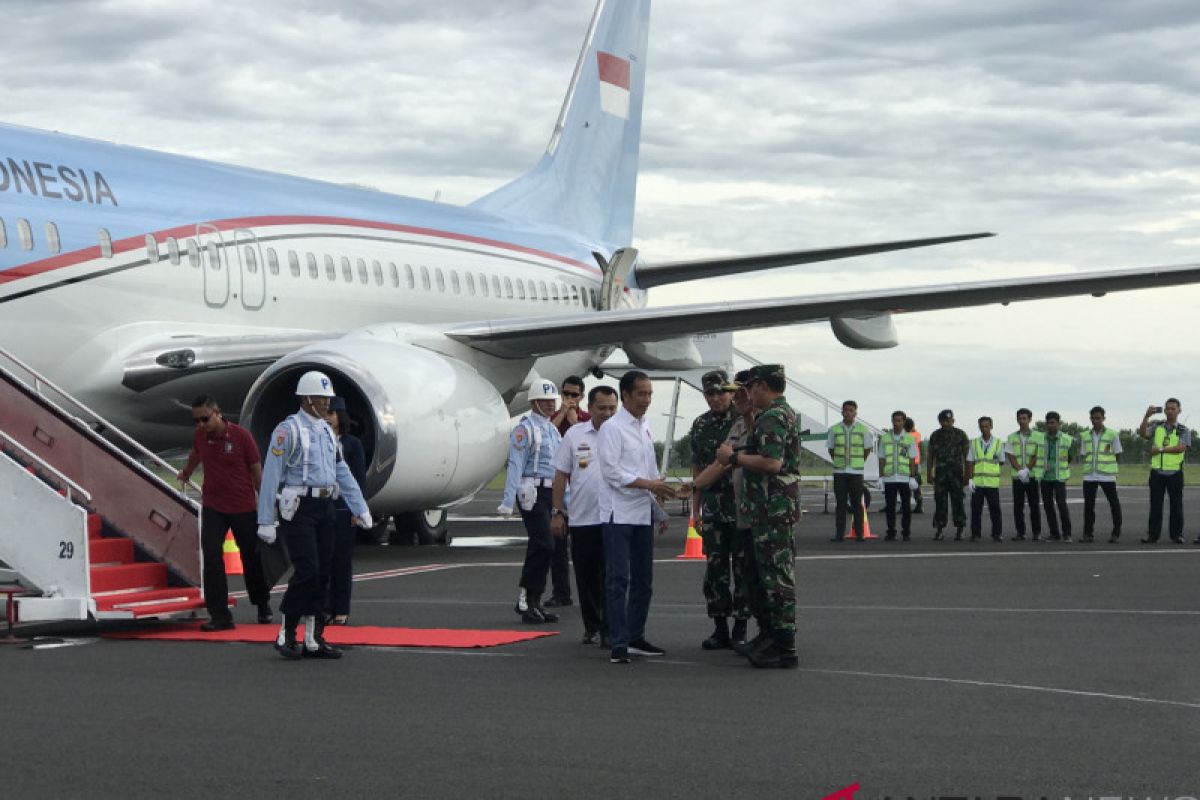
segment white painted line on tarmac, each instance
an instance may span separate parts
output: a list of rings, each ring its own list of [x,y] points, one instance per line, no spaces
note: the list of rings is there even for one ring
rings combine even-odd
[[[838,670],[801,667],[799,671],[809,673],[909,681],[1004,689],[1127,702],[1155,705],[1160,705],[1200,710],[1200,703],[1195,703],[1180,701],[1120,694],[1069,689],[1055,687],[930,676],[884,673],[850,670]]]
[[[873,559],[957,558],[1027,557],[1070,556],[1161,555],[1200,555],[1200,548],[1184,549],[1182,547],[1153,549],[1149,548],[1122,550],[1090,550],[1087,545],[1081,545],[1076,549],[1048,549],[1052,547],[1061,547],[1074,548],[1072,544],[1061,545],[1057,543],[1050,543],[1042,550],[966,552],[865,553],[828,554],[796,556],[797,561]],[[972,546],[963,542],[962,546],[967,547]],[[671,563],[667,560],[658,563]],[[946,546],[957,546],[951,543]]]
[[[522,517],[518,516],[482,515],[465,515],[461,516],[455,515],[448,515],[447,520],[451,522],[515,522],[519,523],[523,521]]]
[[[520,544],[525,544],[528,540],[528,536],[487,536],[485,537],[463,537],[454,539],[449,546],[455,548],[478,548],[508,546]]]
[[[802,605],[797,607],[799,611],[822,611],[826,610],[867,611],[873,612],[880,611],[953,613],[1001,613],[1024,614],[1094,614],[1164,616],[1200,616],[1200,610],[1115,609],[1093,608],[1023,608],[1001,607],[949,607],[939,606],[927,607],[871,605]]]

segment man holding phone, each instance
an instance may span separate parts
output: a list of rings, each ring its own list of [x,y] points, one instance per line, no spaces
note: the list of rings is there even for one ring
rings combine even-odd
[[[1150,440],[1151,468],[1148,484],[1150,491],[1150,505],[1147,535],[1141,541],[1146,544],[1156,543],[1161,535],[1164,493],[1170,498],[1169,536],[1172,542],[1178,544],[1183,542],[1183,469],[1184,455],[1191,442],[1191,431],[1177,421],[1182,406],[1177,398],[1169,398],[1162,407],[1152,405],[1147,409],[1138,431],[1141,437]],[[1165,414],[1165,421],[1150,422],[1150,417],[1158,413]]]

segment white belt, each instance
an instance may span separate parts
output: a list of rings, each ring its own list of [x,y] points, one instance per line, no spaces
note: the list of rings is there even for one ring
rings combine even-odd
[[[553,488],[553,478],[546,478],[526,477],[522,479],[522,483],[531,483],[540,488],[545,488],[549,489]]]
[[[338,489],[336,485],[334,486],[311,487],[307,486],[289,486],[285,488],[295,491],[301,496],[319,498],[336,498],[338,494]]]

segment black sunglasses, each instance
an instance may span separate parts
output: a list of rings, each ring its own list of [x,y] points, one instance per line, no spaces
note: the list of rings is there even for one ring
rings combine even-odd
[[[207,422],[211,417],[211,415],[203,415],[205,416],[193,417],[194,424],[198,425],[207,423]]]
[[[562,391],[561,394],[563,397],[570,398],[579,398],[583,396],[581,392],[576,392]]]

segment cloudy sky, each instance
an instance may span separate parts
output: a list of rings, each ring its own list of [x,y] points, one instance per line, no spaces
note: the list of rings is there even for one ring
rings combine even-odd
[[[996,239],[655,290],[651,304],[800,294],[1200,261],[1200,12],[1192,2],[1075,0],[989,4],[930,0],[674,1],[653,7],[635,245],[652,261],[990,230]],[[593,5],[592,0],[452,0],[438,4],[392,0],[214,3],[191,0],[2,1],[10,31],[0,52],[0,119],[11,122],[418,196],[466,203],[533,165],[548,140]],[[983,412],[1008,420],[1019,404],[1081,420],[1094,402],[1108,406],[1110,423],[1135,425],[1146,405],[1174,393],[1200,425],[1200,388],[1196,356],[1200,287],[899,317],[900,348],[875,352],[848,351],[820,324],[737,335],[736,343],[830,397],[858,399],[863,417],[879,423],[901,406],[929,430],[937,409],[950,405],[969,426]]]

